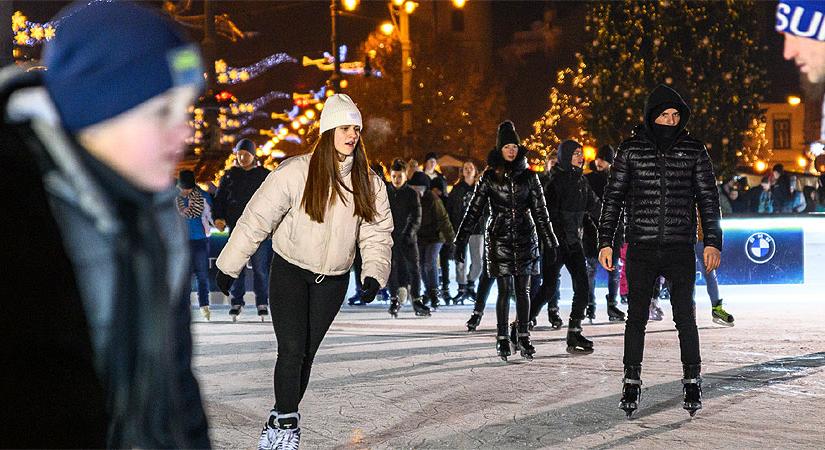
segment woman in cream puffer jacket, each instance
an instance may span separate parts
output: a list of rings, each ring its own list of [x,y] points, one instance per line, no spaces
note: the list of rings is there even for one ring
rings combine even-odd
[[[219,270],[216,282],[225,294],[259,244],[271,234],[274,252],[270,274],[270,309],[278,347],[274,376],[275,404],[261,433],[258,448],[298,448],[301,433],[298,405],[306,390],[314,357],[329,327],[340,309],[348,287],[350,270],[357,245],[362,256],[363,300],[370,303],[381,286],[385,285],[390,272],[393,222],[384,182],[370,168],[361,138],[361,114],[349,96],[337,93],[326,101],[320,119],[320,136],[312,153],[288,159],[270,174],[249,202],[216,263]]]

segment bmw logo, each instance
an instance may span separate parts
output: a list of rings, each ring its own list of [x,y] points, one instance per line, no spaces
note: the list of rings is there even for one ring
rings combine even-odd
[[[753,262],[757,264],[764,264],[771,260],[775,253],[776,247],[774,239],[769,234],[762,232],[758,232],[751,235],[746,242],[745,249],[747,257]]]

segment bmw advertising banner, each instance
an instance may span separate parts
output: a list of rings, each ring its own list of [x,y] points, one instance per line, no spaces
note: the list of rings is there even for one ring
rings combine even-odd
[[[781,228],[768,226],[763,229],[725,229],[722,257],[722,265],[717,272],[718,282],[723,285],[742,284],[804,284],[804,233],[802,228]],[[697,282],[704,285],[704,278],[700,266],[697,270]]]

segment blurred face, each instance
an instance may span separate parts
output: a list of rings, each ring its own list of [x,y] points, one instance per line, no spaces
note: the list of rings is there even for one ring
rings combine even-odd
[[[501,148],[503,158],[510,163],[516,159],[518,151],[518,146],[515,144],[506,144]]]
[[[462,174],[466,183],[468,179],[469,180],[474,180],[476,176],[476,168],[474,164],[470,162],[465,162],[462,167]]]
[[[739,195],[739,191],[734,189],[735,190],[731,190],[729,194],[731,200],[737,200]]]
[[[407,178],[406,177],[406,172],[402,171],[390,171],[390,177],[392,185],[397,189],[402,187],[405,183]]]
[[[334,145],[337,152],[342,155],[347,156],[352,155],[360,138],[361,132],[361,127],[356,125],[345,125],[334,128]]]
[[[236,158],[240,167],[246,170],[252,168],[255,162],[255,156],[247,151],[245,150],[241,150],[237,152]]]
[[[677,126],[680,120],[680,115],[678,111],[674,108],[668,108],[660,113],[660,114],[654,121],[656,124],[670,126]]]
[[[761,187],[762,187],[764,191],[769,191],[771,187],[769,182],[766,181],[761,183]]]
[[[571,162],[572,166],[577,167],[582,167],[584,161],[583,152],[582,148],[580,147],[574,151],[572,155]]]
[[[180,188],[179,186],[179,192],[181,197],[188,197],[191,193],[193,189],[189,188],[189,189]]]
[[[605,171],[609,169],[610,167],[610,163],[609,163],[604,160],[600,158],[599,158],[594,161],[597,169],[599,171]]]
[[[804,73],[811,83],[819,83],[825,81],[825,42],[793,35],[788,33],[784,33],[785,38],[783,55],[786,60],[793,60],[803,75]]]
[[[111,119],[80,130],[78,140],[95,157],[139,189],[151,192],[159,192],[170,188],[174,180],[173,175],[178,161],[182,158],[186,139],[191,136],[192,130],[188,124],[189,116],[187,109],[195,101],[197,90],[189,85],[171,89]]]
[[[548,156],[545,163],[545,170],[549,171],[552,167],[556,165],[557,161],[557,155],[553,154],[553,155]]]
[[[430,173],[434,171],[437,164],[437,160],[433,158],[431,158],[426,161],[425,160],[424,171]]]

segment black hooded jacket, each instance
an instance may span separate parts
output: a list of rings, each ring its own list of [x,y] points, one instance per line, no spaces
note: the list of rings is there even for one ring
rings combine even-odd
[[[546,246],[557,247],[558,243],[547,210],[542,188],[536,173],[528,169],[526,157],[527,149],[520,145],[515,161],[508,162],[504,159],[500,150],[496,149],[490,152],[488,159],[488,168],[477,183],[475,192],[457,233],[456,240],[457,245],[462,245],[468,240],[489,202],[490,208],[490,217],[485,228],[486,263],[487,273],[491,277],[534,274],[535,265],[539,258],[539,234]]]
[[[660,85],[649,95],[645,107],[645,123],[636,127],[632,136],[621,144],[610,172],[609,180],[604,192],[599,228],[599,248],[610,247],[617,229],[622,211],[626,214],[625,242],[659,245],[696,243],[697,234],[696,211],[698,206],[704,232],[704,245],[722,249],[721,213],[713,168],[707,150],[702,142],[690,136],[685,127],[690,117],[690,110],[679,94],[667,86]],[[674,140],[659,149],[653,130],[654,113],[664,105],[675,108],[681,113]]]
[[[386,182],[386,187],[391,211],[393,218],[394,228],[392,234],[393,244],[409,245],[413,245],[417,243],[417,232],[421,224],[422,208],[418,193],[406,184],[397,189],[390,182]]]
[[[571,160],[574,148],[560,148],[558,162],[551,171],[550,181],[546,186],[544,191],[549,215],[562,248],[574,248],[580,246],[582,242],[583,225],[584,215],[589,214],[595,219],[599,214],[599,200],[584,177],[580,168],[573,167]]]

